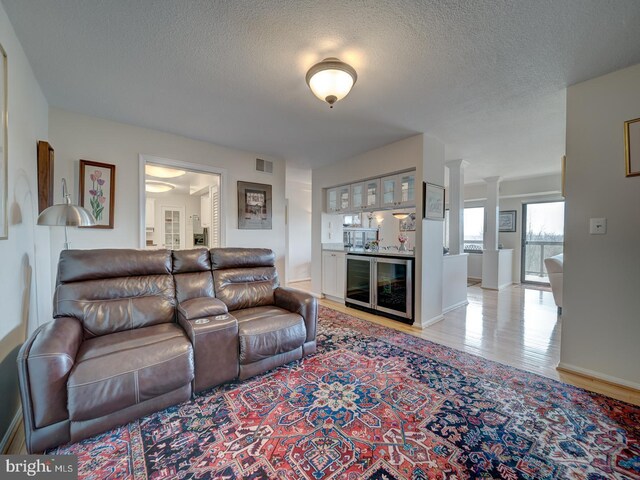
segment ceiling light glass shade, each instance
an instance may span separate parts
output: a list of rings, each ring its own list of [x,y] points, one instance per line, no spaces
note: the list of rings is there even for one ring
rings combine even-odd
[[[174,189],[176,187],[168,183],[147,181],[145,184],[145,188],[146,192],[155,193],[162,193],[167,192]]]
[[[154,165],[147,164],[145,167],[145,173],[150,176],[158,178],[174,178],[182,176],[186,174],[186,171],[182,170],[165,167]]]
[[[392,213],[393,217],[400,220],[406,219],[409,215],[409,213],[401,212],[395,212],[397,213]]]
[[[351,90],[357,79],[357,74],[353,67],[333,57],[325,59],[311,67],[307,73],[306,77],[306,81],[315,96],[322,100],[328,102],[332,109],[334,103],[344,98]]]

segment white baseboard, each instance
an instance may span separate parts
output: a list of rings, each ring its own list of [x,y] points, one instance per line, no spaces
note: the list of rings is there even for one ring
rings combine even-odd
[[[317,298],[325,298],[334,302],[339,303],[343,305],[345,304],[345,300],[344,298],[340,298],[325,294]],[[316,295],[312,293],[312,295],[313,295],[315,296]]]
[[[12,421],[0,442],[0,453],[4,454],[9,446],[10,443],[13,438],[20,423],[22,418],[22,412],[21,407],[19,407]]]
[[[640,391],[640,384],[592,370],[587,369],[562,362],[557,364],[557,369],[563,371],[589,377],[612,384]]]
[[[443,314],[445,314],[460,307],[465,306],[469,304],[468,300],[464,300],[464,301],[459,302],[444,309],[443,310]]]
[[[287,282],[288,284],[295,283],[310,281],[311,281],[311,277],[306,277],[308,278],[303,278],[299,279],[291,280]]]
[[[418,323],[414,323],[413,325],[420,328],[424,328],[430,326],[443,320],[444,316],[441,314],[439,315],[419,324]]]

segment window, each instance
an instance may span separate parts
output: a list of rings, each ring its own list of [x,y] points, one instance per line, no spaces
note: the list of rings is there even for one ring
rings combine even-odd
[[[464,248],[465,252],[470,251],[482,251],[483,247],[484,223],[484,207],[464,208]]]

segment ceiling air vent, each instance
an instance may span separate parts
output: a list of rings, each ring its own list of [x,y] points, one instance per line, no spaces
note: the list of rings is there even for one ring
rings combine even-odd
[[[269,173],[273,173],[273,162],[257,158],[256,161],[256,170],[262,172]]]

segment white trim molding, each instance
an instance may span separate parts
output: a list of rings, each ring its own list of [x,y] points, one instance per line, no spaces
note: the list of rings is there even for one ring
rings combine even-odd
[[[0,454],[5,454],[13,441],[17,433],[18,427],[20,426],[22,418],[22,410],[20,406],[15,414],[13,419],[0,442]]]
[[[592,370],[587,369],[562,362],[559,362],[557,366],[557,370],[586,377],[590,377],[594,379],[618,386],[624,387],[635,390],[640,391],[640,384]]]

